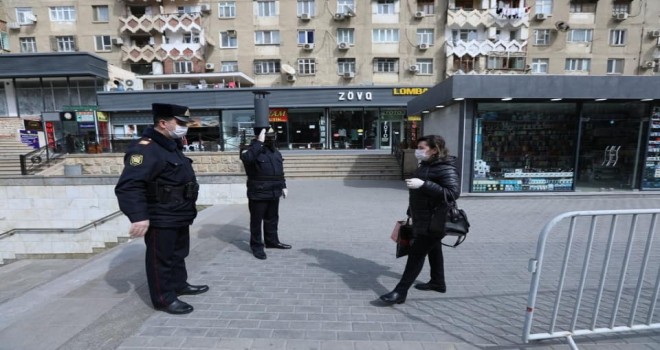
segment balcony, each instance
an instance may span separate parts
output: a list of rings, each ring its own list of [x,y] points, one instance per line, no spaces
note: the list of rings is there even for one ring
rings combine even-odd
[[[145,32],[143,33],[158,32],[163,33],[167,30],[175,32],[178,31],[189,32],[194,30],[201,31],[201,14],[197,13],[189,14],[172,14],[146,15],[139,17],[134,16],[120,17],[121,24],[120,29],[120,33],[132,33]]]
[[[124,45],[122,48],[122,62],[145,62],[149,63],[155,61],[162,61],[169,58],[170,59],[177,60],[184,57],[188,59],[196,58],[200,60],[204,60],[204,52],[202,44],[193,44],[180,43],[176,44],[148,45]]]
[[[483,41],[471,40],[466,42],[461,40],[455,41],[448,40],[446,43],[446,56],[449,57],[453,55],[460,57],[467,55],[473,57],[481,55],[488,55],[492,52],[500,52],[517,53],[526,52],[527,41],[520,42],[515,40],[511,41],[488,41],[490,40]]]
[[[489,27],[516,27],[529,27],[529,14],[523,9],[514,8],[516,9],[504,9],[500,10],[494,9],[486,9],[466,10],[460,9],[452,10],[448,10],[447,17],[447,28],[476,28],[480,26]]]

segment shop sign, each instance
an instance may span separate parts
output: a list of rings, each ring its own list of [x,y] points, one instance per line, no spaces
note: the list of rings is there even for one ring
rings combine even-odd
[[[352,91],[348,90],[350,91],[342,91],[338,92],[338,101],[372,101],[373,96],[371,91],[365,91],[367,92],[359,91]]]
[[[92,111],[77,111],[76,114],[76,121],[80,123],[81,122],[94,122],[94,112]]]
[[[104,112],[97,111],[97,120],[100,122],[108,122],[108,117],[106,113]]]
[[[412,121],[420,121],[422,120],[421,116],[417,115],[411,115],[413,116],[408,116],[407,119],[409,122]]]
[[[430,88],[393,88],[392,92],[394,96],[411,96],[420,95],[426,92]]]
[[[47,123],[46,121],[46,131],[48,142],[49,147],[53,148],[54,150],[55,146],[55,135],[54,137],[55,131],[54,124],[52,121],[48,121]]]
[[[42,130],[42,126],[41,121],[37,120],[26,120],[28,119],[24,120],[24,125],[26,130],[38,130],[36,131]]]
[[[67,111],[95,111],[98,107],[94,105],[64,105],[63,107],[62,105],[62,110]]]
[[[287,122],[288,120],[288,109],[284,108],[274,108],[269,110],[269,122]]]
[[[76,112],[60,112],[60,120],[63,121],[74,121],[76,118]]]
[[[39,149],[38,131],[32,130],[19,130],[20,138],[21,142],[33,148],[34,149]]]

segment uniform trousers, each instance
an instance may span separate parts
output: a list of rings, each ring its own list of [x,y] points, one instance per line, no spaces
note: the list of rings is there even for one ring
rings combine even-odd
[[[253,251],[263,251],[264,247],[264,243],[270,245],[279,244],[278,232],[279,212],[279,198],[271,200],[257,200],[249,199],[250,225],[250,231],[251,235],[250,240],[250,246]],[[263,227],[263,241],[262,238],[262,225]]]
[[[164,228],[150,227],[145,235],[146,253],[145,259],[146,267],[146,272],[150,293],[151,300],[155,308],[167,306],[177,299],[176,291],[184,289],[187,285],[187,272],[185,264],[185,259],[189,253],[189,225],[180,227]]]
[[[442,249],[441,238],[424,235],[420,235],[415,238],[411,247],[409,253],[404,271],[400,281],[397,285],[394,290],[400,293],[405,294],[415,281],[421,272],[424,266],[425,258],[428,254],[429,261],[431,268],[431,281],[435,284],[444,285],[445,281],[444,276],[444,265]]]

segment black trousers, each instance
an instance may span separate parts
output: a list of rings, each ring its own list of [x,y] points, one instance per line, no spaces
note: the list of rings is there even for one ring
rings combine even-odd
[[[187,284],[187,272],[185,264],[185,259],[189,253],[189,226],[174,228],[160,228],[150,227],[145,235],[146,253],[145,261],[147,278],[150,292],[151,300],[155,308],[167,306],[177,299],[176,291],[184,288]]]
[[[431,271],[431,282],[438,285],[445,285],[444,272],[444,265],[442,249],[441,238],[437,238],[428,236],[418,236],[414,240],[409,253],[404,271],[400,281],[395,288],[395,291],[405,294],[415,281],[421,272],[424,266],[425,258],[428,255]]]
[[[251,235],[250,240],[250,246],[253,251],[263,251],[264,247],[264,240],[266,244],[275,244],[279,243],[278,233],[279,211],[279,198],[272,200],[249,200],[250,222],[250,231]],[[263,227],[263,241],[262,238],[262,225]]]

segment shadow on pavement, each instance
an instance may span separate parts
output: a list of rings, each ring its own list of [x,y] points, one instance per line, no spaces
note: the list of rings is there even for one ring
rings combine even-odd
[[[124,247],[121,252],[113,258],[109,265],[104,278],[108,285],[114,288],[117,294],[124,294],[129,293],[132,288],[135,292],[145,304],[151,306],[151,302],[147,285],[144,260],[144,253],[145,249],[143,244],[132,244]]]
[[[349,187],[360,188],[383,188],[399,190],[408,192],[408,190],[403,180],[344,180],[343,182],[345,186]]]

